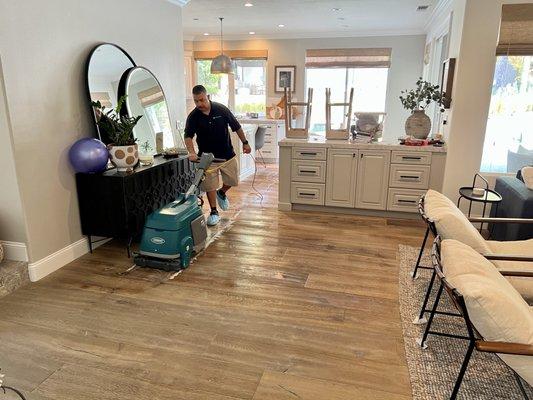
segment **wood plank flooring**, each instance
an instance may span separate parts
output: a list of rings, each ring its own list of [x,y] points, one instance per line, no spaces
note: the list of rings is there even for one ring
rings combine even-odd
[[[264,196],[262,205],[247,180],[230,193],[232,208],[242,210],[233,225],[187,270],[172,280],[162,270],[138,269],[125,273],[131,264],[121,243],[111,242],[84,256],[39,282],[20,289],[0,299],[0,367],[6,375],[5,383],[23,390],[31,400],[102,399],[210,399],[217,400],[254,399],[410,399],[411,391],[404,353],[398,302],[398,244],[419,245],[424,231],[418,222],[322,213],[277,211],[277,169],[259,167],[255,185]]]

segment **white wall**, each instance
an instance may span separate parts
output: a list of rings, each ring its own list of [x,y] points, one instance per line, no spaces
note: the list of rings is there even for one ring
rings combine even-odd
[[[452,107],[449,114],[447,131],[445,133],[448,138],[448,153],[444,179],[443,192],[452,199],[456,199],[459,187],[470,185],[474,174],[479,171],[480,167],[488,115],[495,63],[495,51],[498,37],[502,4],[528,2],[517,0],[454,0],[453,9],[450,49],[450,57],[457,57],[456,71],[452,96]]]
[[[384,136],[394,139],[405,134],[404,129],[405,120],[409,114],[402,106],[398,98],[402,89],[411,89],[422,72],[425,36],[397,36],[305,39],[287,39],[228,41],[224,43],[224,48],[233,50],[246,49],[268,49],[267,74],[267,82],[268,98],[281,98],[282,94],[274,92],[275,82],[274,70],[276,65],[296,65],[296,92],[294,96],[299,99],[304,99],[305,77],[305,57],[306,49],[336,48],[343,48],[388,47],[392,48],[392,59],[388,82],[386,108],[387,116]],[[219,49],[221,43],[214,41],[197,41],[193,43],[194,50],[214,50]]]
[[[4,84],[2,64],[2,60],[0,57],[0,188],[1,192],[0,211],[0,240],[13,242],[26,243],[25,219],[23,213],[22,205],[16,173],[11,130],[11,126]]]
[[[86,2],[66,0],[26,0],[22,1],[0,0],[0,55],[3,59],[4,77],[12,127],[14,155],[26,220],[31,263],[82,239],[74,174],[67,160],[68,149],[76,139],[93,135],[94,129],[90,116],[85,84],[85,64],[88,53],[99,42],[113,42],[126,49],[137,63],[150,69],[158,77],[167,95],[172,120],[184,119],[183,39],[181,31],[181,9],[165,0],[95,0]]]

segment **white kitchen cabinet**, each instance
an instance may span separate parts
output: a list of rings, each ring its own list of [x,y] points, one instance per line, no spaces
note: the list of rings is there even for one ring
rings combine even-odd
[[[232,132],[231,137],[232,144],[239,164],[240,176],[241,180],[251,175],[255,172],[255,163],[251,155],[243,153],[243,146],[237,134]],[[248,141],[252,149],[252,155],[254,154],[255,146],[255,134],[256,126],[252,125],[243,125],[243,130]]]
[[[358,151],[349,149],[328,149],[327,162],[327,169],[325,204],[327,206],[331,206],[353,208],[355,207],[355,202],[358,156]]]
[[[258,119],[241,119],[240,122],[244,124],[250,124],[259,127],[266,127],[265,138],[265,142],[263,148],[261,149],[261,153],[266,162],[277,162],[279,154],[278,142],[285,137],[285,128],[284,121],[280,120]],[[258,153],[256,157],[260,157]]]
[[[378,150],[361,150],[359,153],[359,162],[357,168],[356,206],[356,208],[366,209],[385,210],[387,207],[387,198],[390,160],[391,152]]]

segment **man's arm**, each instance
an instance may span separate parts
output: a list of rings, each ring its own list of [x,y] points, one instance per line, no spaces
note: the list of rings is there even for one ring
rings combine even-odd
[[[251,148],[249,144],[247,143],[247,139],[241,126],[236,132],[239,138],[243,144],[243,151],[246,155],[247,154],[251,153]],[[246,145],[245,143],[246,141]]]
[[[187,119],[184,131],[184,140],[186,147],[188,151],[188,156],[189,160],[194,162],[198,160],[198,156],[194,147],[193,139],[195,135],[195,131],[196,129],[192,126],[194,125],[191,119],[190,113]]]
[[[198,156],[194,147],[193,139],[189,137],[185,137],[185,144],[188,151],[188,157],[190,161],[194,161],[193,162],[198,160]]]

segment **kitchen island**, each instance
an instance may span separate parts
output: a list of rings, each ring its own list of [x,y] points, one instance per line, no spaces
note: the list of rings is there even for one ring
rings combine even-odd
[[[368,143],[368,139],[360,140],[327,140],[322,137],[311,137],[307,139],[284,139],[279,142],[279,190],[278,209],[285,211],[296,209],[313,210],[411,218],[416,215],[418,200],[429,188],[441,191],[446,157],[446,148],[431,146],[406,146],[393,142],[378,142]]]

